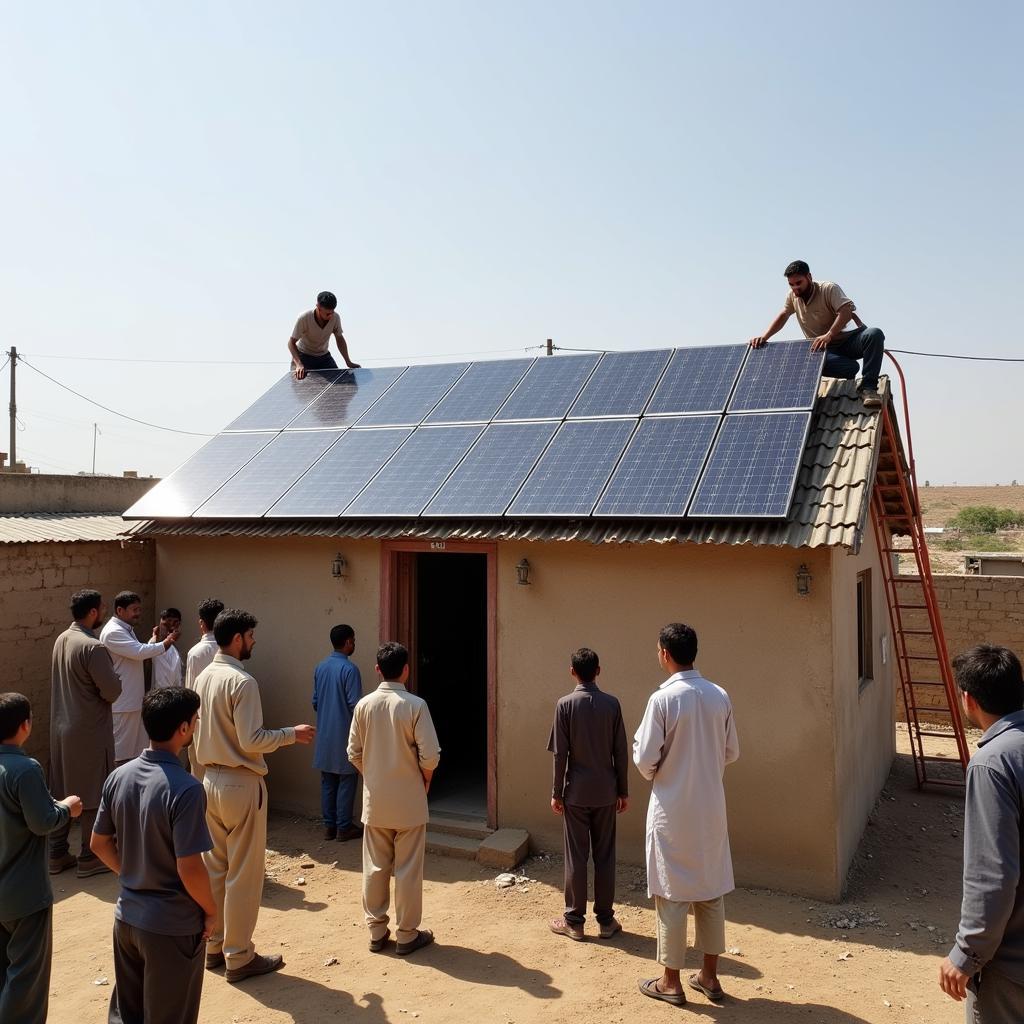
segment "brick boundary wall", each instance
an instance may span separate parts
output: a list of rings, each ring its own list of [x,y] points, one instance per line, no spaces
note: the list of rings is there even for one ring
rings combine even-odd
[[[15,691],[25,694],[33,704],[33,732],[26,749],[46,767],[49,755],[50,681],[53,641],[70,624],[69,599],[74,591],[88,587],[101,591],[111,614],[114,594],[126,588],[138,592],[143,600],[143,613],[140,629],[147,641],[154,621],[155,577],[155,553],[152,541],[133,541],[122,546],[120,542],[32,543],[0,544],[0,692]]]

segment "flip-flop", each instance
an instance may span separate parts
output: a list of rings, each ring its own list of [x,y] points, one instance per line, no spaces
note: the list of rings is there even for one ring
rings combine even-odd
[[[660,991],[656,988],[657,978],[653,978],[639,981],[639,989],[643,994],[652,998],[657,999],[676,1006],[682,1006],[686,1004],[686,997],[681,993],[677,994],[673,993],[665,993]]]
[[[690,976],[688,980],[688,984],[691,988],[704,994],[710,1001],[718,1003],[724,999],[724,992],[720,987],[716,989],[712,989],[705,986],[699,981],[699,973],[695,973]]]

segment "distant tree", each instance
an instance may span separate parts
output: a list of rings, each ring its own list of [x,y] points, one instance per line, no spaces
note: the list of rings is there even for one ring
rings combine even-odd
[[[930,480],[927,480],[926,478],[924,486],[926,487],[930,487]]]

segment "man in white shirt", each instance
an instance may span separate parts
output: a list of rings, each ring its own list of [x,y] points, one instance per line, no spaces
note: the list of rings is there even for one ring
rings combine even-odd
[[[339,316],[336,310],[337,300],[334,294],[327,290],[318,294],[316,308],[299,316],[288,343],[288,349],[292,360],[294,376],[298,381],[305,377],[307,370],[339,369],[329,350],[332,334],[336,340],[338,349],[347,367],[351,369],[358,369],[360,365],[351,361]]]
[[[158,654],[152,661],[152,689],[159,689],[171,687],[181,687],[183,679],[183,668],[181,659],[176,647],[172,644],[162,654]],[[162,642],[172,631],[180,635],[181,619],[181,611],[172,607],[161,612],[159,623],[151,640]]]
[[[671,623],[660,630],[658,652],[659,663],[670,676],[651,696],[634,740],[633,761],[645,779],[653,781],[646,826],[648,890],[654,897],[658,924],[657,961],[664,968],[662,977],[640,981],[641,993],[681,1007],[686,1001],[679,974],[685,962],[687,912],[692,909],[695,921],[695,945],[703,954],[702,969],[688,978],[688,985],[716,1003],[724,997],[717,975],[718,955],[725,950],[724,895],[734,889],[723,780],[724,767],[738,758],[739,750],[731,703],[725,691],[702,677],[693,667],[697,651],[696,631],[683,623]]]
[[[144,661],[154,658],[173,645],[179,634],[171,631],[162,642],[141,643],[133,630],[141,618],[141,598],[136,592],[122,591],[114,598],[114,614],[103,627],[99,638],[110,653],[114,669],[121,682],[122,692],[112,706],[116,767],[137,756],[148,746],[148,739],[142,723],[141,710],[145,690]]]
[[[188,651],[185,668],[185,687],[195,690],[195,682],[200,673],[212,662],[219,649],[214,633],[214,624],[217,617],[224,609],[223,601],[213,598],[207,598],[199,605],[198,616],[201,639]],[[194,743],[187,748],[189,764],[194,777],[202,781],[204,774],[203,765],[196,759]]]

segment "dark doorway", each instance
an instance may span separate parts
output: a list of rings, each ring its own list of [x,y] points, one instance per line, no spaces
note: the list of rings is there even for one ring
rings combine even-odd
[[[415,555],[415,690],[428,704],[442,750],[441,763],[431,784],[430,801],[432,811],[484,819],[487,815],[488,660],[487,639],[488,607],[487,560],[486,554],[420,552]]]

